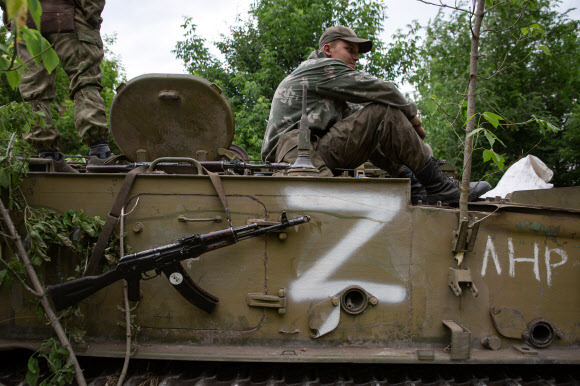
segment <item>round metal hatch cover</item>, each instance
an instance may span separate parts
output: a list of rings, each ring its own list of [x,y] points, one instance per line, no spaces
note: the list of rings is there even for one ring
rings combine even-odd
[[[205,79],[191,75],[167,74],[146,74],[133,79],[118,91],[111,105],[110,124],[113,136],[121,151],[132,161],[137,161],[137,150],[146,150],[148,162],[161,157],[196,157],[196,153],[201,150],[207,152],[206,160],[217,160],[219,148],[229,148],[233,139],[234,131],[234,122],[232,110],[229,103],[219,88]]]

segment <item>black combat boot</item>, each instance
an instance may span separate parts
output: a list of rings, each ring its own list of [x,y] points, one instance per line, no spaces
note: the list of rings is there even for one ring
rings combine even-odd
[[[408,167],[405,167],[399,172],[398,177],[401,178],[409,178],[411,181],[411,201],[413,205],[418,205],[419,201],[426,202],[427,192],[425,188],[416,177]]]
[[[426,199],[426,204],[432,205],[440,202],[445,205],[458,205],[460,197],[460,190],[456,184],[460,183],[445,175],[439,168],[436,160],[430,156],[425,166],[415,174],[418,179],[425,188],[427,192]],[[468,200],[472,202],[491,189],[490,184],[484,181],[470,183],[470,190]]]
[[[38,154],[40,158],[51,158],[54,166],[54,171],[62,173],[80,173],[76,169],[72,168],[66,161],[64,157],[60,152],[56,151],[42,151]]]
[[[106,164],[109,159],[114,156],[109,147],[107,141],[102,141],[94,144],[90,146],[89,158],[88,163],[95,165],[101,165]]]

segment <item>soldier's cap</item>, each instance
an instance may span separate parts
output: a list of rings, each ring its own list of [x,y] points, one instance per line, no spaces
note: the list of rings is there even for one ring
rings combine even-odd
[[[319,50],[323,50],[322,49],[324,45],[336,40],[344,40],[349,42],[358,43],[359,47],[359,53],[364,53],[370,51],[372,47],[372,41],[366,39],[358,38],[355,32],[350,28],[343,26],[335,26],[327,28],[320,38],[319,43]]]

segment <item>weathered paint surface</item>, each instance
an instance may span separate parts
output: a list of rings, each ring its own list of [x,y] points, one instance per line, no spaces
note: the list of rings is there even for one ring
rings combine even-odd
[[[286,202],[290,210],[301,211],[305,213],[328,212],[338,213],[342,216],[357,218],[352,227],[339,236],[338,242],[331,248],[314,257],[316,261],[314,265],[303,272],[297,272],[298,279],[291,283],[289,293],[291,299],[295,301],[318,300],[324,299],[337,294],[345,288],[352,285],[357,285],[364,288],[382,301],[390,303],[398,303],[403,301],[407,294],[405,287],[398,283],[369,282],[361,278],[352,277],[347,280],[339,280],[333,279],[333,275],[342,265],[349,264],[349,260],[361,246],[370,241],[384,229],[385,225],[391,223],[397,213],[405,206],[404,196],[394,195],[387,190],[381,191],[361,192],[355,184],[335,189],[302,189],[290,186],[284,188],[283,193],[287,198]],[[306,255],[312,252],[305,248],[302,253]]]
[[[540,243],[533,243],[533,257],[517,257],[514,246],[514,242],[511,237],[507,239],[507,246],[508,256],[499,257],[492,236],[488,236],[488,238],[484,254],[481,272],[482,277],[486,276],[489,260],[493,261],[497,274],[501,276],[502,270],[500,260],[503,260],[504,268],[507,264],[509,267],[508,275],[513,278],[516,276],[516,263],[518,263],[518,269],[532,269],[536,280],[541,283],[540,270],[540,265],[545,263],[545,280],[549,287],[552,285],[552,273],[555,268],[565,265],[568,261],[568,254],[565,249],[557,248],[551,248],[547,245],[542,245],[542,252],[540,248]],[[520,267],[520,263],[531,263],[531,266],[523,264]]]
[[[456,266],[451,249],[458,213],[454,209],[408,206],[408,181],[396,180],[225,177],[223,181],[235,225],[242,225],[252,218],[276,219],[283,210],[291,217],[309,214],[312,222],[288,231],[285,241],[273,235],[248,241],[186,261],[184,265],[197,284],[221,299],[215,313],[207,315],[179,296],[163,276],[142,283],[143,299],[134,313],[141,328],[139,356],[223,360],[294,360],[323,361],[357,356],[362,362],[416,362],[416,348],[434,348],[436,361],[449,361],[449,335],[440,320],[453,320],[472,332],[472,362],[508,362],[517,363],[578,362],[576,351],[579,339],[580,299],[579,213],[572,211],[554,213],[530,209],[523,213],[490,210],[473,213],[483,219],[473,252],[467,254],[462,267],[469,267],[480,295],[475,298],[467,292],[457,298],[448,286],[448,268]],[[154,175],[137,177],[127,207],[137,206],[125,220],[128,241],[136,251],[166,244],[191,233],[202,233],[224,228],[224,222],[183,223],[177,220],[181,214],[191,218],[225,216],[219,200],[206,177]],[[29,204],[57,209],[84,209],[87,214],[104,216],[109,211],[123,178],[113,175],[50,176],[39,174],[28,179],[24,188]],[[502,349],[497,352],[486,351],[478,343],[481,337],[497,334],[489,313],[491,307],[510,306],[520,311],[527,322],[544,317],[565,334],[536,358],[525,357],[510,348],[523,341],[502,337]],[[124,329],[118,327],[121,285],[111,286],[82,303],[90,345],[85,354],[123,356]],[[0,290],[0,334],[9,340],[43,339],[48,328],[29,305],[25,293],[16,288]],[[378,298],[378,303],[357,316],[334,310],[321,328],[337,327],[318,339],[312,339],[308,321],[313,307],[351,285],[357,285]],[[287,291],[286,313],[247,306],[246,297],[249,293],[277,294],[282,287]],[[358,350],[345,352],[345,347],[357,346]],[[131,231],[140,222],[142,231]],[[293,356],[282,354],[289,348]],[[241,350],[251,346],[256,350]]]

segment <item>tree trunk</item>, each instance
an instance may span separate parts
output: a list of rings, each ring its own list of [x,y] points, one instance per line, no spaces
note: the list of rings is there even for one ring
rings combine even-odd
[[[472,31],[470,59],[470,69],[468,93],[467,108],[467,117],[468,119],[475,114],[476,96],[477,76],[479,53],[479,43],[481,27],[484,13],[485,0],[477,0],[475,15],[475,20]],[[462,219],[468,219],[468,200],[469,188],[471,177],[471,172],[473,145],[473,136],[466,138],[464,149],[464,158],[462,179],[460,201],[459,207],[460,211],[460,223]],[[475,119],[471,119],[468,123],[466,129],[466,137],[471,133],[475,125]]]

